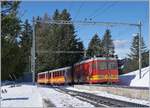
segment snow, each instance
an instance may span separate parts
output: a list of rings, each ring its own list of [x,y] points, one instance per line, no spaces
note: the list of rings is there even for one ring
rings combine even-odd
[[[79,91],[82,92],[91,93],[97,95],[106,97],[120,100],[130,102],[141,104],[146,105],[150,105],[150,102],[148,101],[136,99],[134,99],[122,96],[116,95],[109,93],[108,93],[104,91],[99,91],[93,90],[91,91],[83,89],[80,89],[72,87],[66,87],[66,89],[71,90]]]
[[[43,98],[47,98],[54,104],[55,104],[56,107],[69,107],[67,108],[74,107],[94,107],[94,106],[86,102],[80,100],[65,93],[63,93],[56,90],[58,89],[51,88],[47,88],[39,87],[39,92],[42,94]]]
[[[139,79],[139,70],[134,71],[126,74],[120,75],[119,80],[119,84],[122,85],[132,86],[143,87],[149,87],[150,85],[150,80],[149,82],[150,78],[150,65],[149,67],[143,68],[141,71],[141,79]]]
[[[1,93],[1,107],[41,107],[45,106],[43,104],[43,99],[48,99],[54,106],[59,107],[95,107],[89,103],[80,100],[75,97],[69,95],[65,93],[57,91],[57,89],[55,88],[51,88],[50,86],[44,87],[40,87],[35,85],[27,84],[22,84],[14,87],[10,87],[10,85],[5,85],[1,87],[1,90],[4,89],[2,90],[6,89],[7,91],[7,93]],[[140,80],[139,77],[139,70],[134,71],[120,76],[120,80],[119,84],[131,86],[148,87],[149,87],[150,71],[150,66],[142,69],[142,75],[141,73],[142,78]],[[149,105],[149,102],[144,100],[134,99],[121,96],[112,94],[102,91],[91,91],[80,89],[78,89],[70,86],[68,87],[64,87],[67,89],[74,90],[82,92],[93,93],[97,95],[103,96],[116,99],[138,103],[142,104]]]
[[[24,107],[41,107],[43,106],[42,99],[36,88],[38,87],[31,85],[23,85],[12,87],[9,86],[11,85],[6,85],[8,86],[3,86],[2,85],[1,90],[4,89],[2,90],[6,89],[7,91],[7,93],[1,93],[1,107],[21,107],[19,108]]]
[[[36,85],[22,84],[23,85],[12,87],[9,86],[11,85],[2,86],[1,89],[2,90],[6,89],[7,91],[7,93],[1,93],[1,107],[16,107],[20,108],[25,107],[42,107],[46,106],[43,100],[44,99],[49,100],[51,105],[58,107],[94,107],[94,106],[86,102],[80,100],[75,97],[69,95],[65,93],[58,92],[57,89],[49,87],[51,86],[44,87],[40,87]]]

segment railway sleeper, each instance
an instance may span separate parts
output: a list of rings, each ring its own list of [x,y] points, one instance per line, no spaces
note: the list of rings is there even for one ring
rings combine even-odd
[[[109,105],[107,106],[121,107],[150,107],[148,106],[135,103],[128,102],[115,99],[105,97],[99,96],[92,94],[80,92],[69,90],[60,89],[63,91],[64,91],[69,94],[73,96],[77,96],[76,97],[78,96],[86,98],[86,99],[94,101],[101,104],[106,104],[106,106]]]

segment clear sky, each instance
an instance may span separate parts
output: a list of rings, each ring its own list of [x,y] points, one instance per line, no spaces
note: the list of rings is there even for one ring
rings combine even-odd
[[[39,2],[31,1],[22,1],[20,6],[19,13],[21,15],[21,19],[23,20],[27,19],[31,21],[33,16],[42,16],[46,13],[51,16],[56,9],[60,11],[67,8],[71,15],[73,21],[74,20],[80,20],[85,21],[85,17],[89,22],[90,18],[92,21],[113,22],[120,22],[137,23],[141,20],[143,25],[142,28],[142,35],[144,38],[145,42],[148,48],[148,23],[149,25],[148,18],[149,13],[148,8],[148,2],[121,2],[117,1],[107,2],[98,1],[96,2],[89,1],[91,2],[81,1],[76,2],[66,1],[62,2],[58,1],[57,2],[51,1],[37,1]],[[116,52],[121,58],[127,56],[132,41],[133,35],[134,34],[138,32],[138,30],[136,27],[122,26],[117,26],[111,27],[92,25],[77,25],[75,24],[76,33],[83,42],[86,49],[90,40],[95,33],[98,33],[99,37],[102,39],[103,36],[106,29],[108,28],[111,30],[112,38],[114,41],[116,49],[115,48]]]

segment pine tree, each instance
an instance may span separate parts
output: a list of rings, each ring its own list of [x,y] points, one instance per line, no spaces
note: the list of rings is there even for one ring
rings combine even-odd
[[[48,25],[44,23],[38,23],[36,26],[36,43],[37,43],[36,47],[38,68],[37,71],[45,70],[50,69],[62,67],[66,66],[71,65],[79,60],[84,55],[82,54],[69,54],[65,52],[63,53],[59,53],[59,51],[83,51],[84,48],[83,47],[82,41],[76,36],[74,26],[72,25],[60,25],[54,24]],[[52,17],[53,20],[67,20],[67,21],[71,20],[71,16],[70,15],[65,8],[62,12],[60,12],[57,10],[55,11],[53,16]],[[41,50],[46,50],[47,53],[40,53]],[[45,21],[43,20],[46,20],[42,18],[41,20]],[[45,26],[44,28],[43,30],[43,26]],[[40,38],[40,40],[37,39]],[[41,65],[45,64],[44,65],[44,66]],[[57,53],[55,52],[58,51]],[[47,16],[46,14],[45,16]]]
[[[130,49],[130,51],[131,51],[129,55],[128,55],[130,59],[138,59],[139,53],[139,36],[138,35],[133,37],[132,45]],[[142,36],[141,39],[141,53],[147,52],[146,51],[146,47]]]
[[[16,42],[16,37],[17,37],[19,32],[21,28],[20,23],[21,22],[19,18],[17,16],[17,10],[19,6],[20,2],[16,1],[2,1],[1,4],[2,8],[1,13],[2,18],[1,19],[1,23],[2,21],[1,26],[1,34],[2,38],[8,39],[7,40],[12,42]]]
[[[103,52],[104,50],[104,54],[107,54],[114,55],[115,51],[115,49],[113,41],[111,38],[111,36],[112,38],[111,33],[109,29],[107,29],[102,40],[102,44],[104,47]]]
[[[36,34],[35,32],[36,38],[36,59],[37,57],[36,62],[36,68],[37,72],[38,70],[42,70],[46,68],[48,65],[48,52],[49,48],[48,43],[50,33],[49,30],[50,29],[48,24],[44,22],[47,21],[49,20],[49,18],[47,14],[46,12],[43,18],[37,17],[37,21],[38,20],[42,22],[38,22],[35,27],[35,30]]]
[[[32,39],[32,31],[33,33],[31,25],[29,24],[28,20],[25,20],[24,24],[23,25],[23,29],[21,34],[22,34],[21,38],[20,36],[21,40],[20,44],[22,52],[22,57],[23,55],[22,59],[24,59],[24,67],[27,69],[24,71],[29,72],[30,65],[30,61],[29,58],[31,57],[31,53]]]
[[[95,56],[98,55],[102,55],[103,53],[103,47],[100,39],[98,35],[99,34],[95,34],[92,38],[90,42],[88,47],[87,54],[88,56],[93,57],[95,54]]]
[[[139,63],[138,59],[139,61],[139,36],[137,35],[138,36],[134,36],[133,39],[132,44],[130,50],[130,54],[128,54],[130,61],[127,65],[127,69],[128,71],[132,71],[138,69],[139,67],[138,68]],[[142,57],[141,61],[142,59],[142,65],[145,61],[144,56],[143,54],[147,51],[146,48],[143,38],[142,36],[141,39],[141,51]],[[131,65],[130,69],[129,66],[129,65]],[[142,66],[143,68],[143,65]]]
[[[17,78],[22,75],[22,70],[24,69],[22,65],[21,56],[21,50],[18,43],[17,38],[20,34],[19,35],[21,28],[20,24],[20,20],[17,16],[17,10],[19,6],[20,2],[16,1],[2,1],[1,4],[2,8],[1,13],[2,17],[1,18],[2,23],[1,28],[1,52],[2,70],[2,80],[10,80],[9,74],[10,75],[15,75]]]

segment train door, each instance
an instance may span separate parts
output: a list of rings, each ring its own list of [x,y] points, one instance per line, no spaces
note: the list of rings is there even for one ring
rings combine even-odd
[[[46,83],[46,73],[44,73],[44,83]]]
[[[108,63],[109,73],[109,77],[108,81],[109,83],[116,82],[118,79],[118,68],[117,61],[112,61]]]
[[[53,72],[51,72],[51,85],[53,85]]]
[[[89,74],[88,75],[89,83],[91,83],[92,77],[92,62],[89,62]]]
[[[77,83],[84,83],[84,63],[82,64],[80,64],[80,70],[78,78],[79,78],[79,82]]]
[[[48,72],[46,73],[45,84],[49,83],[48,82]]]
[[[68,70],[66,68],[64,71],[63,69],[64,77],[64,83],[66,86],[68,82],[67,81],[67,76]]]

